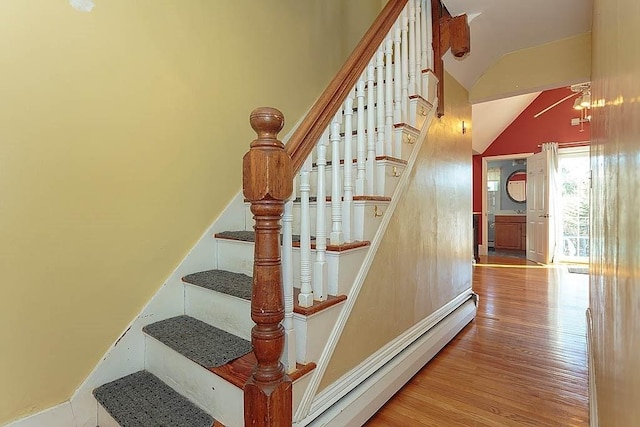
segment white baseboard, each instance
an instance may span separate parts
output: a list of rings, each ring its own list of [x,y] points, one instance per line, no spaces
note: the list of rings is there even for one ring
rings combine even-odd
[[[472,298],[468,300],[418,339],[352,390],[328,406],[313,407],[309,416],[293,425],[297,427],[308,426],[334,426],[361,425],[373,415],[381,407],[401,388],[458,333],[476,316],[476,306]]]
[[[588,374],[588,385],[589,407],[589,413],[590,427],[598,427],[599,423],[598,419],[597,396],[596,391],[595,372],[593,350],[593,321],[590,308],[587,308],[585,314],[586,318],[587,330],[586,338],[587,342],[587,352]]]
[[[15,421],[5,426],[7,427],[69,427],[75,425],[72,409],[69,400],[63,403],[40,412]]]

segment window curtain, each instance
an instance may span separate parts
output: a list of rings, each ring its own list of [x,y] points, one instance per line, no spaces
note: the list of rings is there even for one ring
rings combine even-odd
[[[562,212],[561,201],[560,182],[558,168],[558,143],[554,142],[542,143],[542,151],[547,152],[547,165],[549,189],[548,211],[549,217],[549,246],[552,262],[557,262],[561,254],[562,230]]]

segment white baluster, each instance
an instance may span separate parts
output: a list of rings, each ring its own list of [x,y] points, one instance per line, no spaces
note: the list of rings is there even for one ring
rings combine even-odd
[[[353,137],[353,124],[352,120],[353,112],[353,90],[347,96],[344,103],[344,130],[345,134],[344,155],[344,197],[342,205],[342,220],[344,237],[344,241],[348,243],[352,241],[351,227],[353,204],[353,186],[352,179],[353,157],[352,153]]]
[[[409,67],[408,69],[409,73],[409,77],[408,90],[410,96],[416,94],[416,77],[415,73],[416,65],[416,45],[415,22],[415,0],[409,0],[409,12],[408,16],[409,24]]]
[[[340,173],[340,124],[342,111],[338,111],[331,123],[331,128],[330,139],[332,147],[332,193],[331,198],[332,226],[330,237],[330,243],[333,245],[340,245],[344,243],[344,237],[342,223],[342,189]]]
[[[309,177],[312,166],[311,155],[303,165],[300,172],[300,194],[301,198],[300,237],[300,247],[301,269],[300,277],[301,285],[301,290],[298,296],[298,302],[301,307],[310,307],[313,303],[313,291],[311,286],[310,253],[311,248],[310,237],[310,211],[309,204],[310,186]]]
[[[408,119],[408,90],[409,68],[408,59],[409,55],[408,26],[408,4],[402,12],[401,42],[401,51],[402,59],[401,63],[402,67],[401,101],[402,111],[402,122],[407,123]]]
[[[427,59],[426,68],[433,70],[434,68],[434,54],[432,42],[433,42],[432,14],[431,1],[427,0],[425,3],[426,15],[426,21],[427,35],[426,39],[427,43]]]
[[[316,219],[316,259],[314,267],[314,278],[313,283],[314,293],[317,299],[321,301],[325,300],[328,292],[326,253],[326,238],[327,234],[326,229],[326,208],[327,204],[326,199],[326,157],[329,138],[329,128],[327,128],[323,134],[317,146],[317,157],[316,161],[317,167],[317,196]]]
[[[393,47],[393,39],[390,33],[385,40],[385,134],[384,132],[385,138],[384,154],[391,156],[393,147],[393,67],[392,63]]]
[[[376,146],[376,156],[383,156],[385,153],[385,106],[384,97],[385,93],[384,86],[384,51],[382,45],[377,52],[377,60],[376,64],[377,76],[377,88],[376,123],[378,136]],[[374,194],[381,195],[380,188],[381,178],[377,176],[375,187]]]
[[[402,123],[402,108],[401,104],[402,90],[402,83],[401,52],[401,18],[398,18],[394,27],[394,97],[394,123]],[[396,152],[394,155],[399,158]]]
[[[282,275],[284,302],[284,313],[283,326],[285,334],[285,348],[281,360],[287,372],[293,371],[296,367],[296,349],[295,334],[293,322],[293,310],[294,306],[293,299],[293,282],[292,241],[293,201],[295,198],[295,191],[290,198],[285,202],[282,222],[283,226],[282,265]]]
[[[420,0],[421,4],[422,4],[420,17],[421,23],[421,50],[420,61],[422,70],[429,68],[428,61],[428,46],[430,45],[431,41],[429,37],[430,32],[427,26],[427,17],[430,12],[426,9],[431,6],[428,1],[424,0]],[[423,92],[425,89],[423,86]]]
[[[366,154],[365,131],[365,87],[364,74],[358,82],[356,87],[357,107],[357,164],[356,189],[356,195],[364,195],[366,186]]]
[[[421,4],[421,0],[416,0],[415,7],[415,41],[416,63],[416,90],[415,94],[421,94],[422,90],[421,85],[422,87],[422,63],[421,59],[422,45]]]
[[[374,80],[375,72],[374,59],[372,59],[367,70],[367,157],[366,161],[367,193],[369,195],[373,195],[375,186],[376,165],[375,142],[376,135],[375,130],[375,113]]]

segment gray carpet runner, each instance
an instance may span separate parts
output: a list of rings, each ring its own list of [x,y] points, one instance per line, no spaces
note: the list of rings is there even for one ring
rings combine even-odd
[[[227,332],[191,317],[183,315],[153,323],[144,327],[143,331],[193,361],[206,368],[219,367],[252,351],[252,347],[250,342]]]
[[[174,427],[212,427],[214,420],[211,416],[175,391],[155,376],[146,371],[140,371],[103,385],[94,390],[93,394],[98,401],[113,418],[123,427],[155,427],[159,426]]]
[[[185,276],[182,280],[187,283],[247,300],[251,300],[252,292],[252,278],[246,275],[222,270],[210,270],[192,274]]]

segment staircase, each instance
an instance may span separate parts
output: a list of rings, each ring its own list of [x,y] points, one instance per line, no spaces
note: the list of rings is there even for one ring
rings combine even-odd
[[[197,265],[205,268],[187,272],[180,283],[167,282],[165,291],[173,296],[162,303],[176,306],[161,312],[173,314],[151,322],[140,316],[133,328],[144,354],[143,369],[106,381],[92,391],[98,403],[98,426],[197,426],[288,425],[307,416],[325,366],[349,312],[406,181],[435,109],[438,80],[432,72],[430,1],[413,0],[390,1],[345,66],[347,77],[341,72],[322,97],[336,100],[329,106],[314,108],[292,135],[286,148],[276,139],[285,119],[276,109],[262,108],[252,112],[251,124],[258,136],[245,158],[244,197],[236,198],[190,255],[178,271]]]

